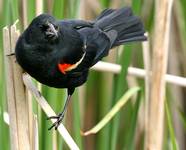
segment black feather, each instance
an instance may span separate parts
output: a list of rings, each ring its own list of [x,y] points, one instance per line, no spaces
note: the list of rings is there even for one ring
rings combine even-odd
[[[117,10],[113,10],[109,13],[103,17],[100,17],[100,19],[97,19],[95,23],[95,26],[97,26],[103,30],[107,35],[112,43],[111,47],[117,46],[123,44],[127,42],[138,41],[138,40],[141,41],[146,40],[146,37],[144,35],[145,31],[143,27],[143,25],[140,19],[137,17],[133,15],[131,8],[127,7],[126,8],[122,8]],[[117,34],[117,39],[116,37],[115,42],[113,42],[113,36],[115,37]],[[116,34],[112,35],[114,34],[107,34],[111,31],[113,31],[111,32]]]

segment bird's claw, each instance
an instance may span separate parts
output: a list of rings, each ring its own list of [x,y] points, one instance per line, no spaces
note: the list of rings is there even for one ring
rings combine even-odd
[[[47,118],[47,120],[52,119],[57,119],[56,122],[54,122],[50,128],[47,129],[50,130],[51,130],[54,126],[56,131],[58,127],[62,121],[64,117],[64,116],[63,112],[62,114],[60,114],[56,116],[52,116]]]

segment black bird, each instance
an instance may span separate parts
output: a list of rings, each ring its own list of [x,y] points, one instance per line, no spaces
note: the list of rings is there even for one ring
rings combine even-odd
[[[49,117],[49,119],[58,119],[49,129],[53,128],[57,129],[64,116],[68,103],[76,87],[81,85],[86,82],[89,70],[89,68],[95,64],[104,57],[108,55],[110,49],[116,46],[130,42],[137,41],[142,41],[146,40],[144,33],[145,31],[141,20],[133,14],[131,8],[127,7],[119,9],[105,9],[94,21],[74,20],[57,20],[49,14],[42,14],[35,18],[19,38],[16,45],[16,58],[21,67],[34,78],[40,82],[46,85],[57,88],[67,88],[68,96],[63,111],[58,115]]]

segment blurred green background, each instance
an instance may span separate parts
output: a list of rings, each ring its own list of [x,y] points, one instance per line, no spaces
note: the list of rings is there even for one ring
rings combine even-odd
[[[142,43],[135,43],[124,46],[110,51],[110,55],[103,60],[122,65],[122,72],[118,75],[106,72],[90,71],[88,82],[84,85],[78,88],[73,96],[73,100],[68,108],[68,113],[66,114],[65,125],[80,148],[80,149],[93,150],[126,149],[124,150],[135,149],[144,149],[144,114],[144,96],[145,98],[144,80],[135,77],[127,76],[127,70],[128,66],[132,66],[144,68],[143,60]],[[40,11],[50,13],[59,19],[70,18],[94,19],[100,12],[106,8],[118,8],[126,6],[131,6],[135,14],[141,18],[149,35],[150,53],[153,42],[154,20],[154,0],[42,0],[0,0],[0,58],[0,136],[0,150],[10,150],[9,127],[4,121],[3,114],[8,111],[7,106],[5,90],[5,79],[3,58],[2,27],[13,24],[18,19],[20,20],[19,27],[21,31],[25,28],[36,15]],[[186,122],[185,107],[186,89],[175,85],[168,85],[166,96],[167,104],[165,116],[164,135],[164,140],[163,145],[164,149],[186,149],[185,140]],[[168,66],[168,73],[181,76],[186,76],[186,15],[186,0],[175,0],[173,7],[170,38],[171,42]],[[91,128],[103,118],[103,117],[127,90],[133,86],[139,86],[142,90],[140,97],[132,98],[121,110],[98,134],[85,137],[81,136],[80,131],[85,131]],[[38,116],[39,132],[39,148],[42,150],[49,150],[54,149],[55,145],[59,149],[68,149],[60,135],[53,136],[53,133],[47,130],[52,122],[46,120],[46,116],[42,111],[35,101],[33,101],[33,112]],[[42,93],[57,114],[62,110],[64,101],[66,97],[66,90],[62,89],[54,89],[42,85]],[[43,4],[40,7],[39,3]]]

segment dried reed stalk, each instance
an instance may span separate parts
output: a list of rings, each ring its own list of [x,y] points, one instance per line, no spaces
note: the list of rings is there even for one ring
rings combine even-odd
[[[146,41],[142,43],[143,47],[143,53],[144,67],[146,72],[145,77],[145,102],[143,106],[144,106],[144,111],[145,115],[144,122],[144,131],[147,132],[149,119],[149,108],[150,92],[150,86],[151,86],[150,82],[151,68],[151,64],[150,59],[151,61],[150,55],[151,57],[150,52],[150,46],[149,41]]]
[[[13,76],[13,70],[11,58],[6,56],[11,54],[11,47],[9,31],[8,27],[4,27],[6,28],[3,28],[3,41],[4,57],[5,65],[6,83],[6,88],[7,100],[8,108],[9,118],[10,136],[11,149],[14,150],[19,150],[18,134],[17,119],[16,112],[15,95],[14,89]]]
[[[165,86],[165,78],[167,66],[167,62],[169,45],[169,40],[171,13],[173,0],[156,0],[155,3],[156,10],[155,19],[155,30],[153,48],[153,57],[152,68],[151,87],[149,105],[149,111],[148,128],[146,134],[146,142],[145,149],[152,150],[162,150],[163,136],[164,112]]]
[[[43,11],[43,0],[36,0],[36,16],[40,15]]]
[[[121,67],[120,65],[111,63],[105,62],[100,61],[91,68],[93,70],[99,71],[110,72],[117,74],[119,74],[121,71]],[[186,87],[186,78],[184,77],[175,76],[175,75],[166,74],[165,77],[166,82],[180,86]],[[128,75],[135,76],[140,78],[144,78],[146,75],[146,71],[143,69],[133,67],[129,67],[128,70]]]
[[[28,23],[27,15],[28,17],[27,12],[27,8],[28,10],[27,4],[27,0],[22,0],[22,9],[23,13],[22,11],[23,15],[23,25],[24,29],[27,27]]]
[[[15,23],[12,27],[11,25],[10,31],[8,28],[4,28],[4,44],[6,71],[6,76],[7,96],[10,119],[10,127],[11,145],[11,149],[26,150],[30,150],[30,146],[28,128],[28,115],[26,99],[25,90],[24,85],[22,81],[22,70],[20,66],[16,63],[15,56],[10,54],[13,54],[15,49],[16,42],[19,35],[19,33],[16,29],[16,25]],[[5,48],[7,47],[8,49]]]

